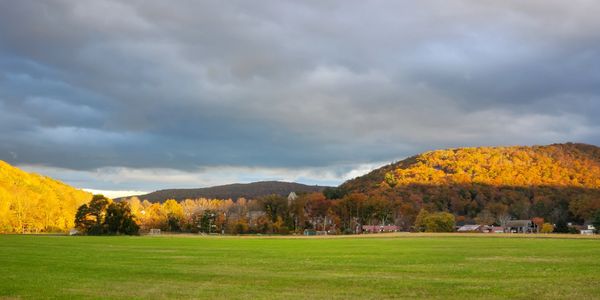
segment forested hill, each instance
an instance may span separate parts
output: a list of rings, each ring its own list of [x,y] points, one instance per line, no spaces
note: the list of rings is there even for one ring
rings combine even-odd
[[[452,212],[456,215],[471,219],[482,213],[488,214],[491,210],[492,214],[508,213],[514,218],[527,218],[539,216],[552,220],[580,218],[585,219],[589,217],[589,212],[600,208],[600,148],[592,145],[568,143],[543,146],[529,146],[461,148],[431,151],[383,167],[363,176],[348,181],[341,185],[342,190],[353,193],[360,193],[394,199],[415,207],[423,207],[433,210],[443,210]]]
[[[33,232],[44,232],[65,231],[73,227],[75,213],[80,205],[89,201],[93,195],[74,188],[49,177],[28,173],[10,165],[0,160],[0,232],[23,232],[23,230]]]
[[[544,185],[549,186],[562,186],[596,188],[600,188],[600,148],[592,145],[568,143],[545,146],[530,146],[461,148],[431,151],[383,167],[363,176],[348,181],[341,186],[351,191],[359,191],[363,192],[379,187],[383,183],[390,186],[414,184],[434,184],[432,185],[473,183],[480,184],[518,186]]]
[[[297,183],[273,181],[264,181],[245,184],[233,184],[203,188],[189,189],[168,189],[156,191],[145,195],[136,196],[140,199],[152,202],[163,202],[169,199],[173,199],[177,200],[205,198],[210,199],[231,199],[235,200],[242,197],[249,199],[254,199],[258,197],[274,194],[286,196],[291,192],[300,193],[322,192],[326,187],[322,186],[311,186]]]

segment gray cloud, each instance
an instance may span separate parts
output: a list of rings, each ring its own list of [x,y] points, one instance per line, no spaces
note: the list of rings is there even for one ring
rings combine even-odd
[[[241,168],[250,175],[252,168],[318,170],[331,167],[341,180],[350,165],[390,161],[424,150],[456,146],[512,144],[537,144],[572,141],[600,144],[600,84],[600,5],[593,1],[514,1],[494,2],[468,1],[424,1],[414,2],[380,1],[251,2],[179,1],[0,1],[0,159],[23,165],[33,165],[90,172],[103,168],[160,169],[190,172],[222,166]],[[148,188],[144,186],[124,186],[114,183],[120,188]]]

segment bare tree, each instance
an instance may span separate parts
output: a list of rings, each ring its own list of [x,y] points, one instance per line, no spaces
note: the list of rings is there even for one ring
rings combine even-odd
[[[510,215],[505,213],[506,214],[502,214],[498,215],[497,219],[499,224],[506,230],[506,226],[508,222],[509,221],[511,220],[511,216]]]

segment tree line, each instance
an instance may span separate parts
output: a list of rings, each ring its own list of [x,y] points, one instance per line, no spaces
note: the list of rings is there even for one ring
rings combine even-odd
[[[544,223],[555,224],[555,231],[569,232],[567,222],[582,223],[596,220],[600,213],[600,148],[584,145],[566,144],[538,147],[469,148],[428,152],[385,167],[334,188],[327,188],[323,192],[305,193],[289,198],[276,195],[265,196],[254,199],[187,199],[180,201],[170,199],[163,203],[153,203],[135,197],[118,202],[98,197],[92,198],[91,194],[67,186],[50,178],[23,172],[0,161],[0,232],[64,232],[76,225],[88,234],[121,234],[136,233],[135,226],[144,232],[154,228],[168,231],[240,234],[253,233],[301,233],[305,230],[326,231],[332,233],[359,233],[363,225],[396,225],[401,230],[424,231],[445,231],[454,225],[471,224],[501,225],[512,219],[544,220],[538,228],[544,228]]]
[[[527,212],[517,211],[518,205],[511,206],[500,202],[490,202],[469,215],[469,210],[459,211],[452,210],[453,206],[440,209],[439,202],[415,197],[399,198],[389,198],[358,193],[347,193],[339,199],[328,199],[324,193],[301,194],[294,199],[273,195],[251,200],[241,198],[236,201],[213,199],[189,199],[178,202],[171,199],[162,204],[143,201],[135,197],[125,200],[130,206],[136,222],[144,232],[153,228],[175,232],[245,234],[261,233],[266,234],[301,234],[305,230],[326,231],[332,234],[346,234],[361,233],[363,225],[395,225],[401,231],[453,232],[456,225],[477,224],[505,226],[510,219],[526,219],[538,222],[540,230],[547,224],[553,224],[552,231],[565,233],[573,231],[567,225],[567,220],[561,214],[553,215],[560,208],[553,208],[546,214],[539,204],[528,208]],[[593,221],[600,214],[600,210],[584,212],[586,220]],[[573,209],[573,218],[577,219],[576,206],[574,201],[566,209]],[[479,196],[475,202],[481,200],[485,196]],[[479,204],[468,207],[477,208]]]
[[[243,234],[241,233],[300,233],[307,229],[335,233],[360,233],[363,225],[396,225],[402,231],[453,231],[455,225],[471,224],[504,225],[511,219],[536,220],[539,230],[572,231],[566,224],[572,222],[582,224],[596,219],[600,214],[600,147],[579,144],[558,144],[548,146],[463,148],[427,152],[387,166],[347,182],[336,188],[327,188],[321,193],[303,193],[292,199],[275,195],[249,199],[228,200],[210,199],[189,199],[178,202],[171,199],[162,204],[132,198],[127,200],[137,223],[144,230],[155,228],[170,231]]]
[[[343,195],[340,199],[327,199],[328,191],[321,193],[305,193],[292,197],[285,197],[278,195],[270,195],[253,199],[222,200],[218,199],[188,199],[181,201],[170,199],[162,203],[154,203],[134,197],[125,200],[134,220],[141,230],[146,232],[152,229],[175,232],[243,234],[302,234],[304,230],[325,231],[331,234],[349,234],[362,232],[362,225],[398,225],[405,230],[412,230],[418,209],[408,209],[386,199],[356,193]],[[445,226],[435,227],[424,224],[422,230],[427,231],[453,231],[455,223],[454,215],[446,213],[438,224],[446,222]],[[430,220],[435,220],[438,214],[432,211]],[[414,216],[407,219],[407,212]]]

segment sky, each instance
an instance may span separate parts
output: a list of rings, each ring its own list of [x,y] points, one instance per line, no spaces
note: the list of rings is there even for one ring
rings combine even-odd
[[[280,1],[130,1],[18,1],[0,0],[0,160],[59,179],[76,187],[122,195],[173,187],[186,188],[265,180],[295,181],[310,184],[336,185],[382,165],[428,150],[466,146],[551,144],[570,141],[600,145],[600,2],[592,0],[494,1]]]

